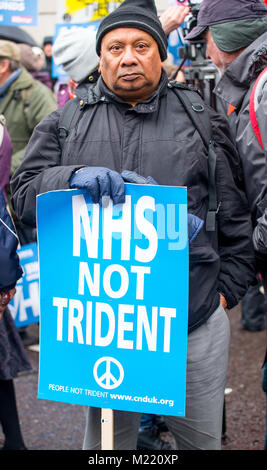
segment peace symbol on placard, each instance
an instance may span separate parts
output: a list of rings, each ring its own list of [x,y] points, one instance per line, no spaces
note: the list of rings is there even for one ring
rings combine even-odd
[[[109,389],[113,389],[118,387],[122,383],[124,376],[124,371],[122,366],[119,361],[111,357],[102,357],[96,361],[95,366],[94,364],[93,374],[96,381],[102,388]],[[104,369],[106,371],[99,376],[98,374],[100,366],[104,363]],[[100,370],[103,372],[103,365]],[[112,368],[112,373],[111,371]]]

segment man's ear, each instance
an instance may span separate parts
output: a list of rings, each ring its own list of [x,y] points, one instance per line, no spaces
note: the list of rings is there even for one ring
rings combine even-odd
[[[6,73],[9,69],[9,62],[8,58],[3,58],[5,59],[0,60],[0,73]]]
[[[99,54],[99,59],[98,72],[101,73],[101,51]]]

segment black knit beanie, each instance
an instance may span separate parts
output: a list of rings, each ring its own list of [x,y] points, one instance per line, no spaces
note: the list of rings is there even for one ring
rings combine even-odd
[[[100,56],[101,42],[105,34],[114,29],[122,27],[130,27],[140,29],[146,32],[152,36],[158,44],[160,55],[162,61],[166,60],[168,43],[166,35],[157,16],[157,12],[154,0],[125,0],[117,9],[104,18],[99,27],[96,38],[96,52]]]

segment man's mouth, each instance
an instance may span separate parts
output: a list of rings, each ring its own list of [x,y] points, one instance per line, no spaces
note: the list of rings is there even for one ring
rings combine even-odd
[[[141,74],[139,73],[130,73],[128,74],[122,75],[120,78],[127,81],[131,81],[135,80],[141,76]]]

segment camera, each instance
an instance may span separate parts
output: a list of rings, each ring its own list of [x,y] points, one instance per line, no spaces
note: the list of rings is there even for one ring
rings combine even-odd
[[[181,62],[178,70],[180,70],[186,62],[190,63],[183,68],[183,70],[186,82],[194,85],[198,87],[203,97],[207,96],[207,86],[209,86],[208,94],[211,106],[216,107],[215,102],[215,98],[212,93],[215,83],[217,71],[211,60],[206,59],[206,44],[205,40],[199,40],[187,42],[185,39],[186,35],[197,25],[197,19],[201,3],[201,1],[193,1],[187,0],[190,8],[190,14],[186,19],[183,27],[178,28],[178,33],[183,46],[179,47],[179,55]],[[184,4],[184,0],[179,2]]]
[[[196,1],[192,1],[188,0],[188,2],[190,9],[190,14],[191,14],[187,21],[187,29],[188,29],[187,33],[189,33],[197,24],[197,17],[199,12],[200,6],[202,0]],[[184,3],[185,0],[183,1],[180,0],[180,3]]]

